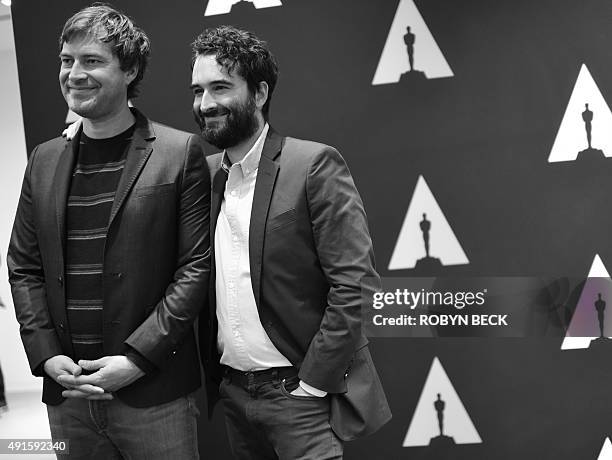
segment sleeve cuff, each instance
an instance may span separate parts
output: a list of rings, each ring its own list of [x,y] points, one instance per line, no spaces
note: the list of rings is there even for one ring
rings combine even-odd
[[[126,353],[126,357],[131,361],[146,374],[151,374],[156,370],[156,366],[152,363],[136,350],[130,347]]]
[[[325,397],[328,393],[326,392],[313,387],[304,382],[304,381],[300,380],[299,384],[302,389],[308,393],[314,396],[321,397]]]

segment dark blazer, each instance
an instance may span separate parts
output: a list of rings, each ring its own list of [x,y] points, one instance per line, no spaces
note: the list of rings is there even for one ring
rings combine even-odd
[[[193,391],[201,385],[193,323],[206,301],[210,265],[209,234],[210,181],[200,138],[150,121],[135,110],[136,126],[111,211],[104,254],[104,272],[103,345],[105,355],[124,354],[130,346],[151,362],[157,369],[115,393],[119,398],[130,406],[143,407],[164,403]],[[48,358],[60,354],[74,358],[65,306],[64,263],[66,201],[79,143],[80,132],[72,142],[58,137],[36,147],[29,158],[10,243],[7,261],[15,308],[23,342],[33,374],[44,377],[43,402],[56,406],[64,400],[61,394],[63,388],[45,374],[42,368]]]
[[[331,426],[341,439],[348,440],[371,433],[390,419],[391,414],[361,328],[361,290],[372,291],[380,286],[380,281],[374,267],[374,257],[363,205],[344,160],[336,150],[326,145],[280,136],[270,128],[262,153],[256,181],[249,230],[250,269],[254,295],[262,325],[276,347],[299,371],[299,377],[309,384],[331,394]],[[202,354],[207,375],[210,413],[218,397],[217,392],[221,375],[216,344],[217,324],[215,309],[211,307],[208,321],[200,321],[201,344],[205,350]],[[221,167],[221,153],[207,158],[212,179],[211,238],[213,242],[216,223],[223,196],[227,174]],[[211,276],[210,305],[215,305],[215,278]]]

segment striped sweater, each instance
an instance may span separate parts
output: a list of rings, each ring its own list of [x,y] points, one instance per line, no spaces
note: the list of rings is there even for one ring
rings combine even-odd
[[[127,151],[134,129],[132,127],[124,132],[111,138],[101,139],[92,139],[82,133],[76,162],[71,182],[66,211],[66,287],[67,311],[75,357],[75,361],[79,359],[97,359],[104,356],[102,340],[103,336],[103,259],[109,218],[116,191],[123,172]]]

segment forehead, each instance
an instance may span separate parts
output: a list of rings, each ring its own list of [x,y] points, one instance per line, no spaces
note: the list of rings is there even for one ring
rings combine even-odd
[[[74,54],[93,55],[91,54],[114,57],[112,46],[108,43],[103,42],[92,36],[81,35],[74,37],[69,41],[63,43],[61,53]]]
[[[216,61],[215,55],[199,55],[195,61],[192,73],[192,84],[201,85],[205,85],[215,81],[228,81],[238,85],[242,84],[246,84],[246,81],[237,73],[235,69],[230,73]]]

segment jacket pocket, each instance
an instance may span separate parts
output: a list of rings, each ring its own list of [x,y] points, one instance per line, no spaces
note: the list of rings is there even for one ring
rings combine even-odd
[[[268,219],[266,226],[266,232],[270,232],[274,230],[278,229],[292,223],[296,221],[297,217],[296,211],[292,208]]]
[[[154,195],[157,196],[173,192],[175,184],[173,183],[168,183],[164,184],[160,184],[149,186],[138,187],[134,189],[134,196],[137,198]]]

